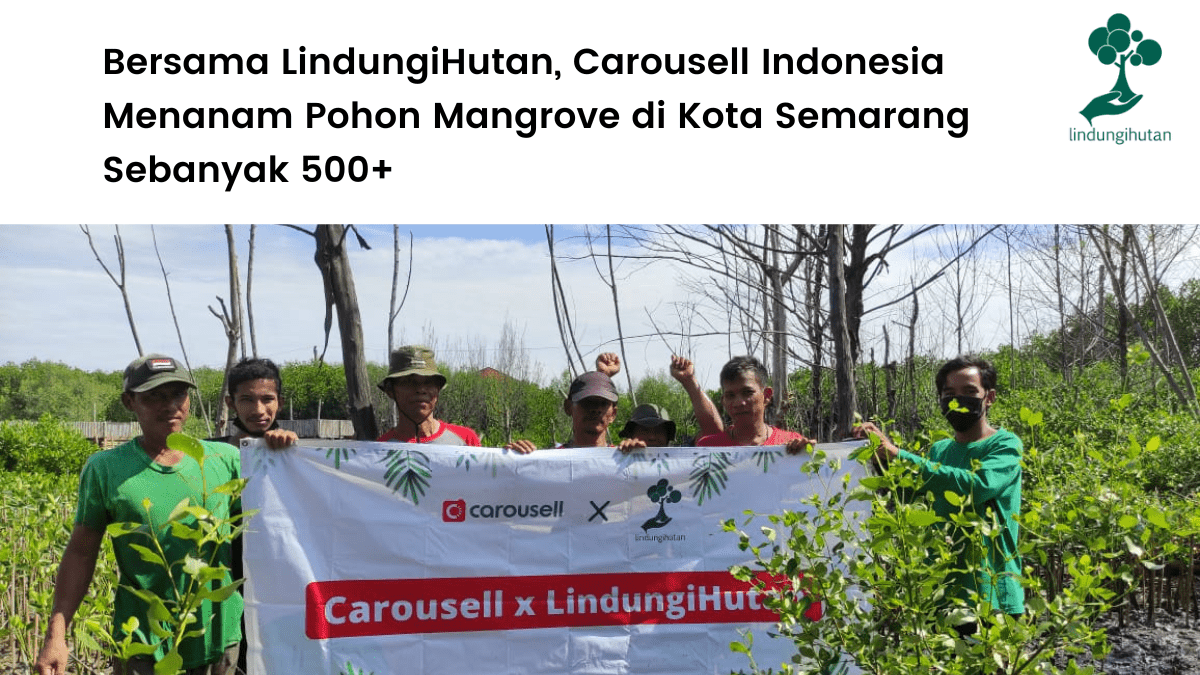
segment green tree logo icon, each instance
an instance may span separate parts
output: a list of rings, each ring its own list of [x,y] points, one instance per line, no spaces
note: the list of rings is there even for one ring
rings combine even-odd
[[[1142,30],[1131,30],[1130,18],[1117,12],[1108,19],[1106,26],[1095,29],[1089,36],[1088,43],[1090,50],[1103,65],[1115,65],[1119,70],[1118,78],[1110,91],[1095,98],[1080,112],[1091,124],[1094,118],[1103,115],[1115,115],[1124,113],[1133,108],[1142,98],[1142,94],[1134,94],[1127,81],[1126,66],[1153,66],[1162,58],[1162,49],[1157,41],[1143,38]]]
[[[661,479],[647,490],[647,496],[655,503],[659,503],[659,510],[657,514],[643,523],[641,527],[646,533],[651,529],[662,528],[672,520],[665,512],[665,503],[678,503],[682,497],[681,492],[670,485],[667,479]]]

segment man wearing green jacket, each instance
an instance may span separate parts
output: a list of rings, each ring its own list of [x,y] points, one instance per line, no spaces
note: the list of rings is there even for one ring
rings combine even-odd
[[[863,422],[856,430],[860,437],[875,436],[881,442],[875,458],[885,467],[897,458],[920,473],[923,483],[922,489],[936,496],[931,509],[938,515],[946,518],[959,509],[945,500],[946,491],[971,498],[972,508],[983,517],[995,517],[1000,526],[995,535],[983,538],[986,551],[976,569],[960,578],[961,598],[974,590],[995,611],[1017,616],[1024,613],[1024,593],[1020,579],[1022,566],[1018,548],[1018,515],[1020,511],[1023,445],[1020,439],[1009,430],[992,428],[986,414],[997,398],[996,371],[990,363],[980,358],[956,357],[941,367],[935,379],[942,411],[955,431],[954,437],[936,442],[925,457],[896,447],[873,423]]]

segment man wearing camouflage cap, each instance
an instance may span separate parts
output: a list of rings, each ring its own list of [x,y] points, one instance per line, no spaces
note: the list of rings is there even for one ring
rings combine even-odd
[[[424,443],[480,447],[481,443],[478,434],[470,428],[437,420],[433,415],[437,405],[440,392],[447,380],[437,369],[433,350],[417,345],[409,345],[398,348],[391,354],[388,374],[378,386],[395,402],[398,413],[398,424],[376,440],[412,443]]]
[[[115,448],[91,455],[81,473],[75,522],[56,577],[54,602],[44,644],[36,664],[37,675],[64,675],[70,658],[66,640],[69,624],[89,588],[107,526],[120,521],[158,527],[153,533],[170,563],[198,554],[193,540],[175,537],[166,525],[175,507],[182,503],[205,507],[217,518],[229,518],[231,497],[215,489],[240,475],[240,457],[232,445],[202,440],[205,456],[203,466],[187,454],[167,447],[167,435],[181,431],[190,411],[189,391],[196,386],[175,358],[151,353],[132,362],[124,371],[122,404],[136,415],[142,435]],[[114,604],[113,637],[121,641],[127,620],[136,619],[143,639],[153,639],[149,603],[139,595],[147,592],[164,599],[177,597],[191,578],[181,573],[173,584],[160,565],[148,561],[132,546],[145,547],[147,536],[114,536],[112,543],[120,576]],[[180,646],[181,670],[189,675],[232,675],[241,636],[242,595],[235,593],[223,601],[205,601],[195,614],[196,625],[204,628],[202,635],[185,638]],[[114,660],[114,675],[151,675],[156,662],[166,655],[161,642],[153,654],[124,661]],[[218,549],[216,563],[227,568],[217,585],[230,584],[231,549],[227,543]]]
[[[676,426],[665,409],[655,404],[643,404],[636,407],[618,435],[623,439],[617,448],[624,454],[636,449],[668,447],[675,440]]]

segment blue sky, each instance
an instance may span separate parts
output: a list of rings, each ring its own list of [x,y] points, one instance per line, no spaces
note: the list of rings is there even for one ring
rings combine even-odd
[[[442,360],[466,365],[468,361],[488,361],[506,321],[516,328],[545,382],[567,367],[551,302],[548,253],[544,225],[401,225],[402,266],[407,267],[409,231],[414,237],[412,289],[396,323],[396,344],[431,342]],[[0,225],[0,362],[39,358],[87,369],[118,370],[137,355],[119,293],[99,265],[78,225],[48,226]],[[313,241],[307,234],[273,224],[257,228],[252,292],[259,354],[284,362],[310,359],[323,339],[324,306],[320,275],[313,261]],[[745,348],[720,336],[664,340],[654,335],[654,325],[682,326],[681,309],[696,299],[684,282],[693,272],[671,263],[638,264],[626,261],[617,267],[624,333],[629,368],[635,377],[665,370],[671,352],[687,342],[703,382],[715,388],[716,372],[732,351],[740,354]],[[222,225],[154,227],[189,357],[193,365],[222,366],[226,348],[222,326],[208,308],[229,295],[225,234]],[[149,226],[122,226],[131,305],[145,351],[181,354]],[[350,256],[362,314],[366,355],[371,362],[387,360],[387,313],[392,279],[392,225],[360,225],[371,251],[351,244]],[[618,347],[611,293],[589,261],[560,261],[560,269],[577,325],[576,337],[587,359]],[[968,349],[985,349],[1008,341],[1008,312],[1000,245],[981,248],[979,260],[965,272],[965,283],[977,296],[976,317],[966,331]],[[890,259],[888,268],[872,284],[866,307],[880,305],[941,265],[935,241],[922,241]],[[949,323],[946,287],[933,286],[923,295],[917,352],[946,355],[954,351],[957,337]],[[1047,287],[1028,262],[1021,262],[1014,276],[1021,335],[1048,323]],[[895,347],[909,306],[901,303],[864,321],[862,339],[882,356],[881,331],[889,330]],[[555,226],[557,253],[581,255],[583,226]],[[102,259],[117,273],[112,224],[89,226]],[[234,227],[244,283],[249,225]],[[702,334],[709,312],[692,310],[690,330]],[[335,329],[326,360],[340,363],[340,346]],[[1177,268],[1184,278],[1196,275],[1194,255]],[[1049,227],[1033,232],[1048,237]]]

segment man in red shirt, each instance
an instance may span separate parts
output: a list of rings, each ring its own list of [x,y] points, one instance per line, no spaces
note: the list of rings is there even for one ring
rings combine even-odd
[[[413,443],[424,443],[480,447],[481,443],[478,434],[472,429],[438,420],[433,416],[441,390],[446,385],[446,379],[437,369],[433,351],[423,346],[408,345],[399,348],[391,354],[388,374],[378,386],[395,402],[399,414],[397,425],[380,436],[377,440]]]
[[[732,421],[723,431],[701,437],[696,443],[697,447],[742,446],[766,446],[785,445],[789,454],[798,454],[806,451],[812,446],[813,441],[796,432],[783,430],[766,424],[765,411],[773,395],[773,389],[765,384],[770,380],[765,367],[756,357],[740,356],[732,359],[721,369],[722,407]]]

